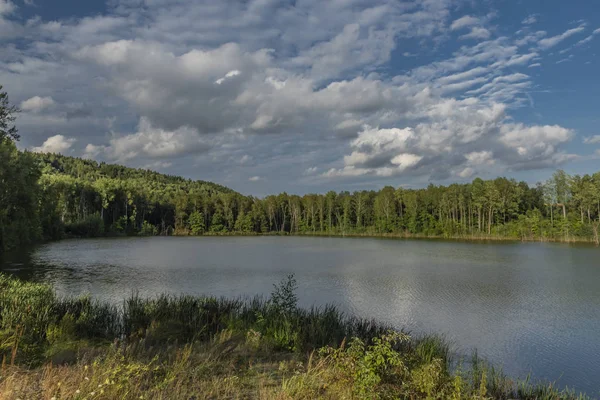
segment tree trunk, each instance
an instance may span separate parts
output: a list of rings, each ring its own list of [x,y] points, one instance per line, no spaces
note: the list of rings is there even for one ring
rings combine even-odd
[[[590,208],[588,207],[587,209],[588,223],[591,223],[591,217]]]

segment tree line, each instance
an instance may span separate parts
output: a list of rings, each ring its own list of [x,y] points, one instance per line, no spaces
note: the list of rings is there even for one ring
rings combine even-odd
[[[71,236],[82,237],[111,235],[292,234],[357,235],[395,235],[441,237],[511,238],[525,240],[582,240],[598,242],[598,226],[600,222],[600,171],[592,175],[571,176],[559,169],[548,181],[533,186],[502,177],[491,180],[474,179],[471,183],[445,186],[430,184],[427,188],[413,189],[387,186],[378,191],[330,192],[323,194],[292,195],[285,193],[259,198],[243,195],[217,184],[161,174],[149,170],[137,169],[55,154],[39,154],[18,150],[14,144],[18,137],[14,122],[17,109],[9,104],[7,95],[0,92],[0,251],[38,240],[48,240]]]

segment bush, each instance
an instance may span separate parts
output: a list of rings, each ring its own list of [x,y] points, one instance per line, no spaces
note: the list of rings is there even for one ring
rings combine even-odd
[[[67,235],[78,237],[98,237],[104,235],[104,222],[99,214],[92,214],[82,220],[71,223],[65,225],[65,231]]]
[[[282,355],[295,353],[295,360],[302,359],[303,355],[312,354],[305,365],[294,367],[294,375],[282,381],[280,395],[272,398],[353,398],[360,399],[383,398],[438,399],[584,399],[573,392],[557,390],[552,384],[532,384],[528,381],[515,383],[485,364],[475,354],[469,370],[451,369],[447,344],[438,337],[412,338],[400,331],[392,330],[372,322],[347,317],[332,306],[307,310],[297,308],[295,291],[297,284],[292,275],[275,286],[272,297],[266,301],[260,298],[245,300],[187,296],[161,296],[151,299],[131,298],[120,308],[93,301],[89,298],[61,299],[56,297],[51,287],[43,284],[22,282],[0,274],[0,357],[5,363],[31,366],[50,359],[53,363],[73,363],[86,354],[98,354],[106,350],[109,342],[114,342],[120,360],[113,366],[119,374],[137,370],[119,349],[133,346],[147,351],[147,372],[158,371],[151,364],[175,359],[182,344],[219,342],[209,356],[212,361],[225,357],[237,347],[231,341],[244,340],[250,352],[228,362],[225,369],[238,365],[251,365],[266,353],[276,351]],[[173,377],[183,370],[174,364],[149,379],[140,389],[170,384],[166,377]],[[187,376],[180,384],[189,386],[199,376]],[[200,377],[215,377],[218,372],[203,369]],[[124,394],[129,390],[129,379],[121,381]],[[249,397],[240,393],[227,398]],[[0,373],[0,392],[4,376]]]
[[[144,236],[156,236],[158,233],[158,229],[147,221],[143,221],[141,228],[139,232],[139,235]]]

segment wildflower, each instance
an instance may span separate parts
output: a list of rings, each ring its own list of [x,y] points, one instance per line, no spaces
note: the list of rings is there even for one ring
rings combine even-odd
[[[87,377],[83,378],[87,381],[89,381],[89,378]]]
[[[95,395],[95,392],[91,392],[90,395],[93,396]]]
[[[78,388],[75,392],[76,394],[80,394],[80,390]]]

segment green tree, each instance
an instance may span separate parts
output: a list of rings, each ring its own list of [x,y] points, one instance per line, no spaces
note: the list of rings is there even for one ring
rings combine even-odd
[[[188,221],[190,231],[192,235],[202,235],[205,231],[206,227],[205,226],[204,214],[198,211],[195,211],[190,214]]]

